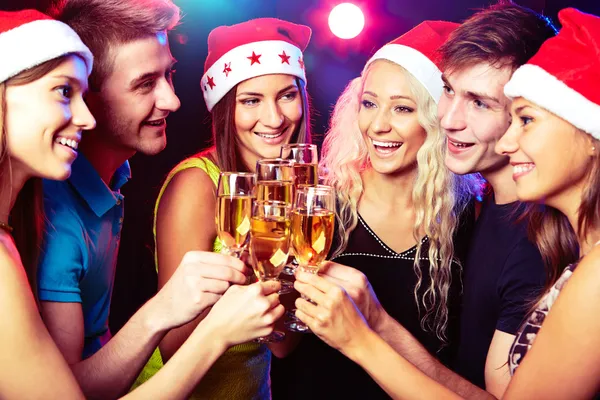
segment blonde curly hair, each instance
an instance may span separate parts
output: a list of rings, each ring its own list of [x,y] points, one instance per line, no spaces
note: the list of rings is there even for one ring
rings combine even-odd
[[[460,264],[454,257],[453,236],[458,224],[458,217],[472,197],[476,183],[471,176],[460,177],[450,172],[445,166],[445,136],[440,132],[437,117],[437,104],[419,81],[405,69],[400,66],[417,105],[418,120],[428,136],[417,154],[418,171],[412,194],[416,217],[412,232],[417,243],[414,266],[417,282],[414,291],[415,301],[420,312],[423,308],[421,323],[423,329],[434,332],[440,340],[445,341],[448,321],[448,295],[452,277],[453,262],[460,268]],[[320,167],[326,183],[335,187],[338,201],[337,215],[339,226],[337,233],[339,245],[334,252],[334,256],[341,254],[347,246],[349,237],[358,223],[358,203],[363,191],[361,172],[369,168],[370,164],[366,143],[358,125],[358,115],[364,82],[370,68],[376,62],[391,62],[386,60],[378,60],[368,65],[360,76],[349,83],[337,101],[323,145]],[[428,254],[430,281],[423,283],[421,261],[422,243],[419,232],[425,232],[429,240]],[[427,288],[420,300],[417,292],[424,284]]]

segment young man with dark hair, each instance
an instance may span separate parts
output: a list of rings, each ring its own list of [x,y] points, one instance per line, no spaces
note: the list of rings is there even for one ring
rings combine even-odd
[[[169,282],[130,319],[113,339],[108,328],[108,318],[123,216],[123,198],[119,189],[131,176],[128,161],[137,151],[150,155],[160,152],[166,145],[166,117],[181,106],[171,80],[174,62],[166,35],[179,21],[181,11],[169,0],[63,0],[54,9],[53,15],[73,28],[95,55],[95,61],[86,102],[96,119],[96,127],[85,134],[78,148],[79,156],[73,164],[71,177],[65,182],[44,181],[45,207],[49,215],[43,254],[40,261],[38,280],[41,313],[50,334],[70,366],[87,398],[115,398],[126,393],[152,353],[167,332],[190,321],[213,305],[232,284],[244,284],[246,270],[242,263],[229,257],[205,252],[191,252],[186,255]],[[192,375],[202,376],[215,359],[213,345],[207,343],[206,351],[200,364],[196,359],[187,371],[180,362],[186,358],[179,356],[171,372],[181,376],[160,396],[168,396],[169,390],[190,391],[198,381]],[[77,149],[76,141],[64,141],[61,145]]]
[[[370,326],[404,357],[428,375],[462,396],[468,398],[502,397],[510,379],[507,357],[516,332],[543,286],[545,273],[542,259],[535,245],[528,240],[525,225],[515,221],[522,207],[517,201],[512,168],[507,157],[494,153],[495,144],[510,126],[509,99],[504,96],[503,89],[513,71],[532,57],[546,39],[556,34],[556,30],[548,19],[528,9],[509,2],[503,2],[475,14],[460,26],[441,49],[445,90],[437,108],[442,131],[447,137],[446,166],[457,174],[480,173],[488,182],[490,190],[481,207],[464,268],[464,294],[461,318],[461,335],[455,373],[444,366],[424,349],[422,345],[382,309],[366,279],[359,272],[340,265],[331,265],[325,276],[345,287],[367,319]]]

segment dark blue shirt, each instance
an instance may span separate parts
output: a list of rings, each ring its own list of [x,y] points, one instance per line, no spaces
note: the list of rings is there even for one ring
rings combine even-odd
[[[533,301],[540,295],[545,279],[545,271],[543,261],[537,247],[527,239],[526,221],[516,222],[525,206],[518,202],[501,205],[495,204],[493,196],[489,196],[484,202],[481,212],[476,224],[464,267],[463,283],[464,287],[462,312],[460,318],[460,340],[457,357],[456,372],[481,388],[485,388],[484,368],[490,344],[496,330],[515,335],[533,305]]]

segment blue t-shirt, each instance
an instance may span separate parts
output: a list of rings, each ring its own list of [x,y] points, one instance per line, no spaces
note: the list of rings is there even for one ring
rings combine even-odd
[[[83,313],[85,338],[82,357],[87,358],[101,348],[110,337],[108,318],[115,273],[115,269],[123,220],[123,197],[118,189],[131,177],[128,161],[118,169],[113,177],[110,188],[103,182],[97,172],[81,153],[73,164],[71,177],[66,182],[44,180],[44,203],[47,219],[44,241],[38,272],[39,301],[71,303],[81,303]]]
[[[527,239],[526,221],[516,222],[523,211],[524,205],[517,202],[501,205],[495,204],[493,196],[488,196],[485,200],[479,217],[476,223],[464,267],[463,283],[464,287],[462,312],[460,319],[460,339],[457,358],[456,372],[481,388],[485,388],[484,368],[490,344],[496,330],[515,335],[526,317],[535,300],[541,293],[545,279],[544,263],[536,246]]]

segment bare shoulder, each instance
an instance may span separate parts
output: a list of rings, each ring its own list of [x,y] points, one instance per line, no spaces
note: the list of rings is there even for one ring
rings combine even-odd
[[[11,236],[1,231],[0,232],[0,287],[4,287],[4,285],[8,284],[11,279],[7,279],[12,276],[13,278],[17,275],[24,273],[20,256]]]
[[[210,177],[205,171],[200,168],[190,167],[179,172],[173,177],[166,187],[163,195],[163,199],[169,201],[170,198],[193,198],[199,196],[203,198],[214,198],[216,191],[215,185]]]
[[[571,278],[568,282],[568,286],[576,286],[580,289],[587,290],[591,290],[600,295],[600,246],[596,246],[593,250],[581,259]]]

